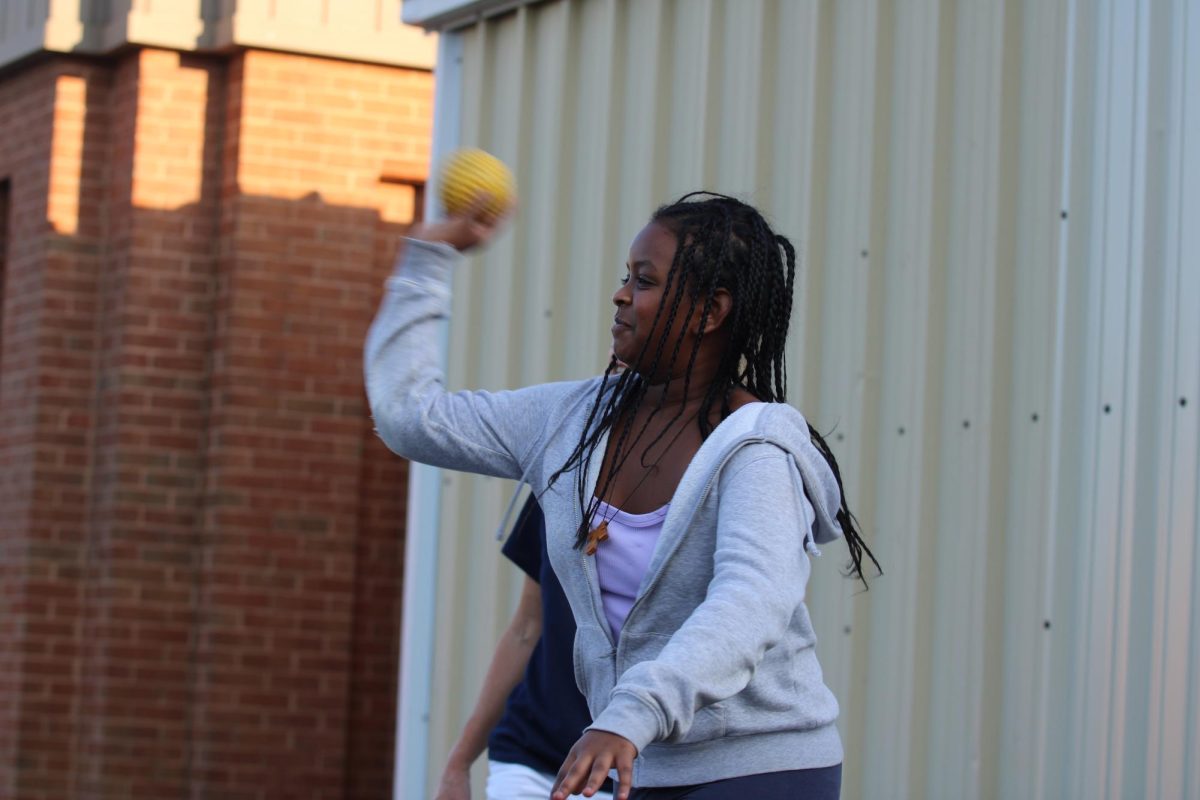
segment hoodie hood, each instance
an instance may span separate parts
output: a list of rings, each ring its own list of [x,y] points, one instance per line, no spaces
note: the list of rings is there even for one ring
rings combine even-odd
[[[765,428],[787,436],[787,442],[777,442],[790,451],[803,479],[806,494],[816,513],[813,533],[816,543],[825,544],[841,537],[844,531],[836,518],[842,503],[842,496],[837,479],[828,462],[812,441],[807,420],[797,409],[784,404],[769,404],[763,411],[767,418],[764,422]]]
[[[782,448],[790,454],[801,476],[804,492],[815,512],[812,539],[818,544],[826,544],[840,538],[843,532],[836,515],[841,506],[841,494],[836,477],[825,458],[813,443],[806,418],[794,407],[781,403],[751,403],[739,409],[719,425],[703,446],[723,454],[722,461],[739,447],[749,442],[766,441]],[[810,552],[814,551],[810,542],[805,542]]]

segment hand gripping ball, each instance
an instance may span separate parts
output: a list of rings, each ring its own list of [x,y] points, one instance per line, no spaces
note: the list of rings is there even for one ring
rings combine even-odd
[[[515,201],[515,179],[508,167],[496,157],[482,150],[467,148],[454,151],[443,162],[440,174],[440,198],[443,208],[451,216],[461,213],[470,207],[480,194],[489,195],[483,210],[486,215],[499,216],[509,209]]]

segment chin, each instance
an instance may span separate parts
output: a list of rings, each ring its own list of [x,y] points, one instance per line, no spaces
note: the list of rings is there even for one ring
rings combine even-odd
[[[619,368],[637,373],[637,370],[631,362],[632,358],[636,357],[636,353],[631,356],[628,354],[624,354],[619,351],[613,351],[617,359]]]

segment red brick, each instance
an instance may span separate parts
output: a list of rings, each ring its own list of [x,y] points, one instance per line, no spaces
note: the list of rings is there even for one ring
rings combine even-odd
[[[427,159],[432,80],[428,73],[261,52],[206,57],[142,49],[105,61],[51,56],[0,77],[0,175],[12,175],[0,357],[0,518],[17,522],[0,532],[0,797],[355,797],[390,797],[405,470],[372,436],[362,397],[359,348],[400,230],[391,220],[405,189],[379,179]]]

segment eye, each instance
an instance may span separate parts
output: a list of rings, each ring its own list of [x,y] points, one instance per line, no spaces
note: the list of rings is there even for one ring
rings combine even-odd
[[[638,274],[635,279],[635,285],[639,288],[646,288],[654,285],[654,281],[642,274]],[[630,280],[630,276],[628,273],[619,279],[619,285],[624,286],[628,284]]]

